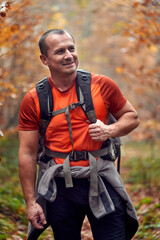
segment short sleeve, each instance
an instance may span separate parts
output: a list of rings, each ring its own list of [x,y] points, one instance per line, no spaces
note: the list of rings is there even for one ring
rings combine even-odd
[[[39,128],[39,122],[38,120],[36,106],[33,98],[29,91],[24,97],[21,104],[19,115],[19,130],[29,131],[32,130],[38,130]]]
[[[127,100],[123,95],[120,89],[116,83],[111,79],[105,76],[102,76],[100,82],[101,94],[104,101],[108,108],[108,109],[113,115],[119,112],[123,107],[126,104]]]

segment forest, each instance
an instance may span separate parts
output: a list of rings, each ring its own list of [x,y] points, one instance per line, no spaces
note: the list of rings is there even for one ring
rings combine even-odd
[[[132,103],[139,115],[140,121],[139,127],[128,135],[122,138],[122,145],[121,176],[136,209],[140,225],[134,239],[149,239],[156,240],[160,239],[160,173],[159,169],[160,163],[160,0],[154,0],[48,0],[13,0],[0,2],[0,239],[15,240],[27,239],[27,224],[26,209],[18,174],[18,149],[19,145],[18,136],[19,109],[23,98],[27,91],[34,87],[37,82],[49,74],[48,69],[40,62],[39,55],[38,42],[41,35],[46,31],[53,28],[62,28],[67,30],[74,36],[79,58],[79,68],[107,76],[114,80],[126,98]],[[93,240],[88,220],[85,219],[82,231],[82,240]],[[38,239],[54,239],[50,228]]]

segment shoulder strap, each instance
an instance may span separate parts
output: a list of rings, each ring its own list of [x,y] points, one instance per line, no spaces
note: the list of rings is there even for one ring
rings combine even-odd
[[[91,90],[91,73],[87,71],[81,70],[77,70],[76,88],[78,100],[80,101],[84,101],[84,105],[83,103],[82,108],[87,117],[92,123],[96,122],[96,116],[92,99]]]
[[[49,115],[51,111],[52,113],[53,109],[53,97],[52,92],[48,79],[48,77],[47,77],[43,79],[36,84],[36,88],[39,100],[40,108],[40,113],[41,119],[48,120],[49,120]]]
[[[37,160],[38,162],[43,159],[44,153],[43,154],[44,141],[46,130],[51,119],[50,114],[50,113],[53,109],[53,97],[50,85],[48,79],[48,77],[47,77],[43,79],[36,84],[36,90],[38,95],[40,110],[40,132],[39,143],[39,147],[37,156]]]
[[[81,70],[77,70],[76,89],[78,100],[84,102],[82,108],[90,121],[92,122],[96,122],[96,116],[93,104],[91,93],[91,73],[87,71]],[[40,113],[41,119],[43,119],[48,120],[51,112],[53,111],[53,97],[50,85],[47,77],[43,79],[36,84],[36,88],[39,100],[40,108]]]
[[[93,123],[96,122],[96,116],[92,99],[91,90],[91,73],[87,71],[82,70],[78,70],[77,72],[77,76],[76,87],[77,95],[79,102],[80,100],[84,101],[84,105],[83,103],[82,108],[84,111],[89,120]],[[117,162],[117,169],[120,174],[120,163],[121,155],[120,148],[121,142],[119,137],[114,137],[116,138],[109,139],[102,144],[102,148],[106,146],[107,143],[108,145],[108,141],[112,141],[113,145],[114,145],[116,154]],[[112,124],[116,122],[116,120],[111,113],[109,113],[109,117],[108,124]],[[108,158],[108,155],[107,156]]]

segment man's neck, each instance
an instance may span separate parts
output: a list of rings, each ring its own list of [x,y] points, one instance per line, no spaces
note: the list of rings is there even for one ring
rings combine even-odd
[[[65,91],[70,88],[75,80],[76,76],[76,72],[74,72],[74,73],[67,76],[68,75],[63,76],[59,76],[51,75],[51,80],[58,89],[63,92],[64,91]]]

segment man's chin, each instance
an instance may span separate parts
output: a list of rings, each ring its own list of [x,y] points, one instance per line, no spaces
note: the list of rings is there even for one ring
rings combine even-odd
[[[64,71],[64,73],[68,74],[72,74],[76,72],[77,68],[75,65],[74,67],[70,68],[66,68]]]

